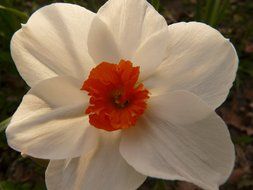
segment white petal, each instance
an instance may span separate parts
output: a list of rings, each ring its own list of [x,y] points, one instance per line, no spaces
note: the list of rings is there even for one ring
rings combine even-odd
[[[68,105],[73,105],[78,104],[86,106],[89,102],[89,98],[86,92],[81,90],[80,90],[83,84],[84,83],[72,77],[68,76],[59,76],[61,77],[56,77],[45,80],[41,82],[35,86],[30,90],[28,94],[31,94],[36,96],[45,101],[50,107],[55,108]]]
[[[35,157],[46,159],[63,159],[82,155],[96,148],[97,142],[97,131],[94,127],[90,126],[88,116],[86,116],[84,112],[87,107],[88,99],[84,92],[80,90],[79,82],[77,80],[70,77],[56,77],[45,80],[41,82],[33,88],[25,95],[21,104],[13,116],[6,132],[8,143],[12,148],[25,154]]]
[[[166,50],[167,44],[166,40],[168,36],[167,37],[168,32],[166,27],[166,30],[163,30],[157,33],[151,37],[148,41],[143,43],[136,51],[136,53],[133,58],[133,63],[134,63],[139,66],[140,66],[140,81],[144,80],[145,78],[154,73],[159,66],[162,62],[163,61],[166,54]]]
[[[235,157],[234,147],[231,141],[228,130],[224,122],[204,102],[194,95],[183,91],[179,91],[168,94],[151,98],[149,102],[149,108],[146,112],[144,117],[137,126],[131,128],[124,132],[120,146],[120,152],[129,164],[133,166],[136,170],[145,175],[160,178],[176,180],[184,180],[194,183],[207,190],[218,190],[218,185],[224,183],[230,174],[233,168]]]
[[[11,42],[11,50],[12,56],[21,75],[30,86],[33,86],[40,81],[49,78],[59,75],[70,75],[84,80],[90,69],[94,64],[88,53],[87,46],[87,37],[91,22],[95,14],[82,7],[76,5],[60,3],[56,3],[42,8],[37,11],[33,14],[25,25],[18,31],[14,35]]]
[[[121,60],[121,56],[114,38],[111,32],[102,20],[101,20],[97,17],[95,17],[91,25],[88,37],[88,49],[89,53],[93,59],[93,61],[97,64],[99,64],[103,62],[116,63],[117,63]]]
[[[166,59],[160,67],[156,74],[151,77],[145,82],[145,86],[153,92],[153,94],[158,94],[176,90],[185,90],[190,91],[200,97],[214,109],[224,102],[235,78],[238,65],[238,60],[236,52],[232,44],[226,39],[216,30],[202,23],[191,22],[189,23],[181,23],[170,25],[169,29],[167,42],[169,46]]]
[[[100,140],[100,143],[96,151],[91,152],[89,155],[83,156],[79,158],[75,158],[70,160],[65,160],[51,161],[47,169],[46,174],[46,182],[48,190],[102,190],[133,190],[140,186],[144,181],[146,177],[138,173],[130,166],[126,162],[121,156],[119,152],[119,132],[102,132],[104,133]]]
[[[164,18],[145,0],[110,0],[103,6],[102,6],[98,12],[98,16],[108,27],[113,35],[115,40],[118,45],[120,53],[122,59],[133,61],[135,65],[141,66],[142,73],[148,72],[148,74],[154,71],[153,67],[154,68],[158,66],[162,61],[165,57],[167,43],[164,39],[167,39],[167,24]],[[146,74],[141,77],[146,77]]]

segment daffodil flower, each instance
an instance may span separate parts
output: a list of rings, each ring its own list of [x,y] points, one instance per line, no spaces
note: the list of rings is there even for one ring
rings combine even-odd
[[[14,114],[6,132],[9,145],[16,150],[33,157],[50,160],[46,173],[46,182],[48,190],[130,190],[138,188],[145,180],[147,176],[164,179],[189,181],[207,190],[217,190],[227,179],[233,169],[235,153],[227,127],[220,117],[215,113],[215,109],[224,102],[234,81],[238,64],[237,54],[232,44],[216,30],[203,23],[194,22],[173,24],[168,26],[164,18],[145,0],[110,0],[95,14],[80,6],[61,3],[52,4],[37,10],[13,37],[11,43],[11,53],[20,74],[31,88]]]

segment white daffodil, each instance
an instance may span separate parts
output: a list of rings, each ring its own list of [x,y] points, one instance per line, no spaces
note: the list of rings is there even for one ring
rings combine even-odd
[[[238,64],[237,54],[232,44],[216,30],[202,23],[193,22],[185,23],[178,23],[167,26],[165,19],[145,0],[110,0],[95,14],[80,6],[62,3],[52,4],[37,10],[14,36],[11,42],[11,53],[20,74],[31,88],[15,113],[6,131],[9,145],[16,150],[33,157],[51,160],[46,172],[46,181],[48,190],[128,190],[135,189],[143,183],[147,176],[164,179],[189,181],[207,190],[217,190],[220,184],[225,182],[233,169],[235,154],[227,127],[214,110],[224,102],[234,81]]]

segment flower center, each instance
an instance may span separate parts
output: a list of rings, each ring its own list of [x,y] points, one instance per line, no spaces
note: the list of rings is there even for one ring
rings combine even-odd
[[[87,91],[90,98],[90,104],[84,113],[89,114],[89,120],[90,124],[97,128],[106,130],[107,131],[111,131],[128,128],[135,125],[138,119],[144,112],[147,107],[146,101],[149,97],[149,92],[145,89],[143,84],[137,83],[139,76],[140,71],[139,67],[133,67],[132,63],[128,61],[121,60],[119,64],[115,64],[104,62],[101,63],[93,69],[92,69],[88,78],[83,84],[81,90]]]

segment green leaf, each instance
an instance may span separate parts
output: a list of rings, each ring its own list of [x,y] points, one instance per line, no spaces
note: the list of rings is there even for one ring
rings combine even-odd
[[[212,27],[216,27],[217,26],[224,16],[228,7],[229,7],[230,1],[228,0],[222,0],[224,1],[218,0],[207,0],[203,1],[201,0],[197,0],[195,11],[195,19],[198,21],[204,22],[212,26]]]
[[[221,5],[221,1],[219,0],[215,0],[214,5],[212,10],[212,14],[211,15],[209,24],[214,27],[215,27],[218,21],[219,17],[219,12]]]
[[[159,180],[161,179],[157,180],[157,181],[153,189],[154,190],[166,190],[166,185],[164,180]]]
[[[219,15],[219,19],[222,19],[224,16],[226,12],[226,11],[228,8],[230,4],[230,1],[228,0],[224,0],[222,5],[220,6]]]
[[[88,8],[89,9],[95,12],[97,12],[100,6],[99,5],[97,0],[90,0],[86,3],[89,3],[87,4]]]
[[[0,52],[0,60],[1,64],[3,62],[10,62],[11,61],[11,57],[9,52]]]
[[[15,190],[16,188],[14,183],[7,181],[1,181],[0,184],[0,190]]]
[[[28,18],[28,15],[27,14],[16,9],[7,7],[0,5],[0,10],[8,12],[13,14],[25,20],[29,19]]]
[[[253,185],[253,183],[252,179],[249,179],[249,177],[247,177],[243,178],[243,179],[239,181],[237,185],[238,189],[252,189]]]
[[[197,0],[195,10],[195,20],[197,21],[201,21],[201,4],[200,0]]]
[[[0,123],[0,132],[4,131],[9,123],[10,123],[11,117],[6,119]]]
[[[29,158],[37,164],[42,167],[46,168],[48,166],[49,162],[49,160],[35,158],[28,156],[27,157]]]
[[[253,62],[251,61],[246,60],[242,60],[239,65],[239,74],[246,74],[250,76],[251,77],[253,77]]]
[[[236,144],[245,144],[243,145],[249,144],[253,142],[253,137],[245,135],[239,137],[234,140]]]
[[[12,181],[14,182],[10,181],[1,181],[0,184],[0,190],[28,190],[32,189],[32,185],[29,183],[19,183]],[[43,185],[41,189],[41,190],[43,189]]]
[[[36,184],[36,185],[33,190],[46,190],[45,184],[41,184],[40,183]]]
[[[160,8],[161,3],[160,5],[160,0],[151,0],[151,3],[158,12]]]
[[[211,19],[211,15],[213,6],[213,2],[214,4],[213,0],[207,0],[205,9],[206,13],[205,20],[207,22]]]
[[[77,4],[78,3],[74,0],[65,0],[62,2],[69,3]]]

